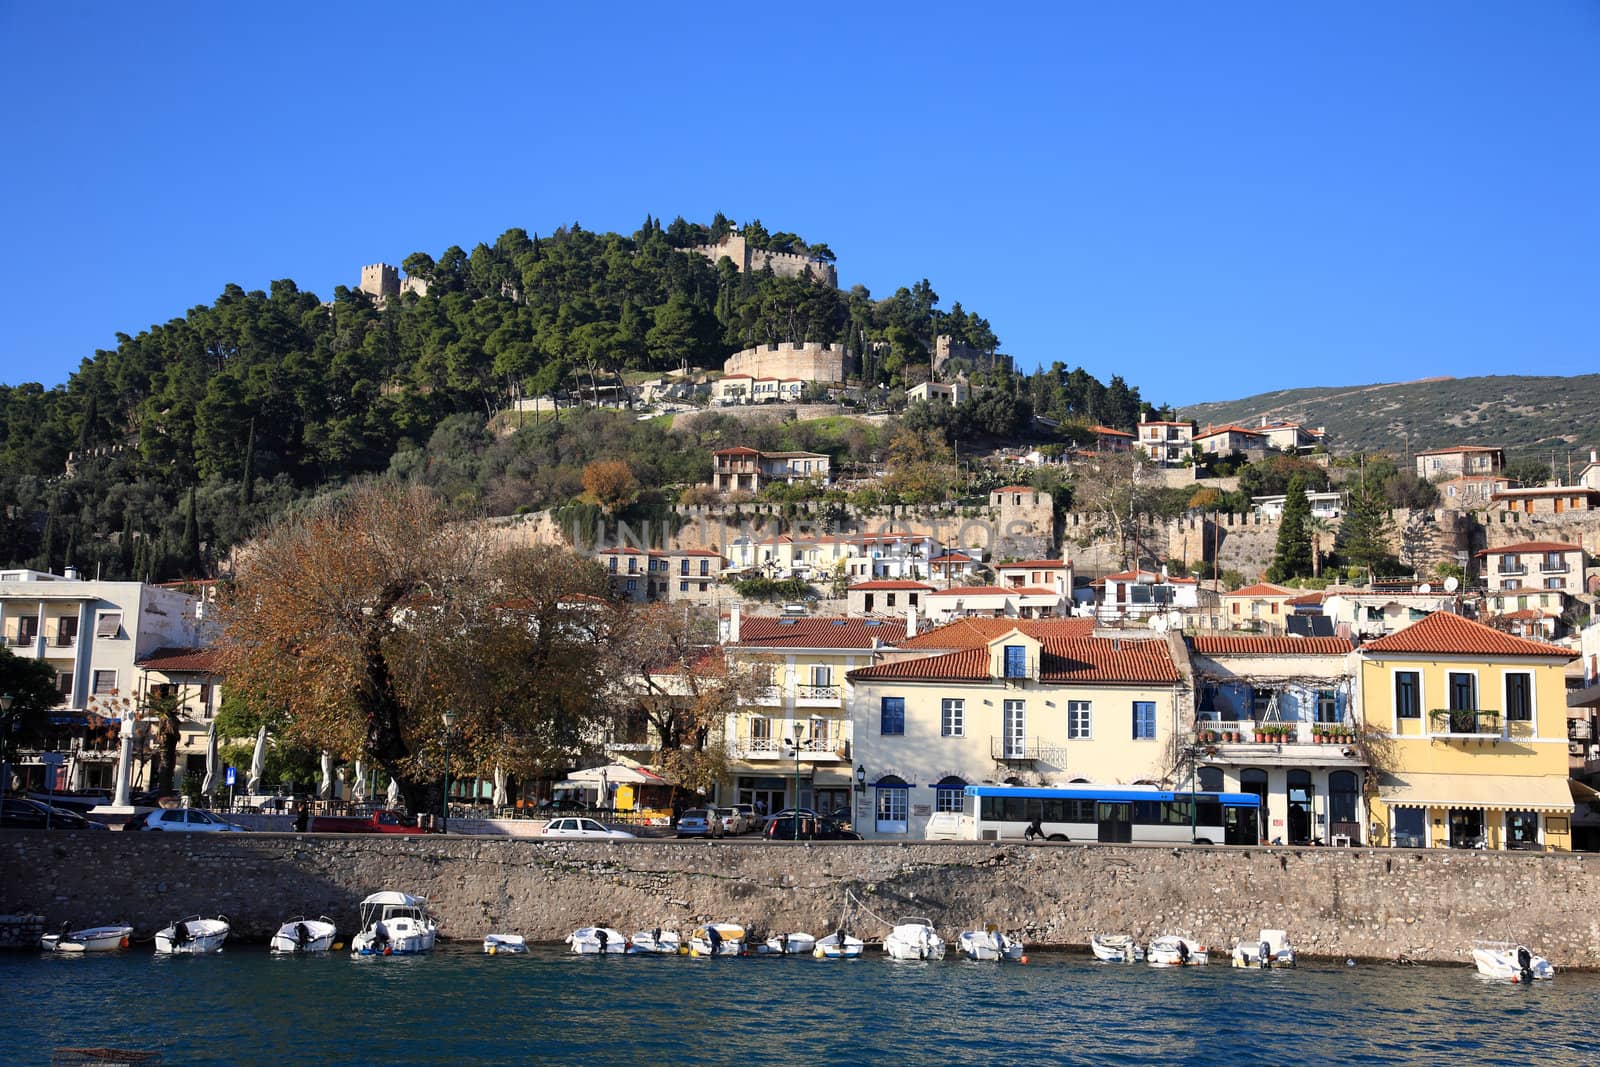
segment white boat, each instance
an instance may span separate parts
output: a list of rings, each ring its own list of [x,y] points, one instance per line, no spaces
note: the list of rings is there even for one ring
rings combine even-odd
[[[298,954],[328,952],[332,947],[336,936],[335,923],[325,915],[315,919],[307,919],[303,916],[297,916],[283,923],[271,939],[269,947],[272,953],[285,954]]]
[[[637,931],[630,942],[627,952],[637,954],[664,954],[675,955],[685,951],[678,931],[658,927],[651,930]]]
[[[132,926],[114,925],[72,930],[69,923],[64,923],[57,933],[43,935],[40,939],[41,950],[68,953],[81,953],[113,951],[127,947],[133,930]]]
[[[380,891],[362,901],[360,911],[361,930],[352,939],[352,956],[382,956],[418,954],[433,951],[438,923],[427,913],[427,899],[398,891]]]
[[[1101,962],[1120,963],[1144,962],[1145,950],[1134,938],[1126,934],[1096,934],[1091,937],[1091,947],[1094,957]]]
[[[155,934],[155,951],[159,954],[188,955],[202,955],[220,952],[230,932],[230,926],[225,916],[209,919],[195,916],[175,922]]]
[[[817,940],[813,952],[814,958],[829,959],[852,959],[861,957],[866,945],[862,939],[838,930]]]
[[[962,931],[957,940],[957,951],[968,959],[979,961],[1018,961],[1024,957],[1024,945],[991,926],[984,929]]]
[[[1152,966],[1188,966],[1205,965],[1208,961],[1206,949],[1190,939],[1175,935],[1165,935],[1151,941],[1146,951],[1146,962]]]
[[[1519,983],[1553,979],[1555,972],[1553,966],[1543,957],[1535,954],[1526,946],[1512,942],[1479,940],[1472,943],[1472,956],[1479,974],[1485,977]]]
[[[818,941],[812,934],[801,932],[793,932],[788,934],[775,934],[767,938],[763,946],[766,953],[788,955],[812,955]]]
[[[884,950],[895,960],[919,960],[942,959],[946,951],[945,942],[939,937],[930,920],[922,917],[906,917],[894,926],[884,942]]]
[[[1296,956],[1284,930],[1261,929],[1256,940],[1242,940],[1237,943],[1231,957],[1232,966],[1246,968],[1295,967]]]
[[[698,957],[717,956],[735,956],[745,954],[747,933],[742,925],[731,923],[712,923],[696,929],[691,936],[689,942],[690,955]]]
[[[489,955],[512,954],[525,954],[528,950],[526,940],[522,935],[514,934],[490,933],[485,936],[483,943],[483,953]]]
[[[612,928],[590,926],[577,929],[567,936],[565,940],[574,954],[618,954],[626,952],[629,942],[620,932]]]

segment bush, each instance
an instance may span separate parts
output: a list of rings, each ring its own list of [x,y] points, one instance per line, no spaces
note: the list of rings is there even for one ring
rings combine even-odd
[[[800,578],[792,578],[779,580],[762,577],[753,577],[745,579],[735,579],[732,583],[734,589],[743,598],[757,600],[773,600],[794,601],[815,596],[815,592],[805,580]]]

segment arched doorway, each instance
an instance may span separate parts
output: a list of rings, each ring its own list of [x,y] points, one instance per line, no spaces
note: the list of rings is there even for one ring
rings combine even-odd
[[[1328,781],[1329,798],[1328,803],[1330,842],[1336,837],[1346,837],[1351,845],[1360,845],[1362,841],[1361,826],[1359,820],[1359,777],[1354,771],[1341,770],[1330,773]]]
[[[1292,845],[1308,845],[1312,840],[1314,820],[1313,807],[1314,788],[1310,772],[1302,769],[1291,769],[1287,775],[1287,788],[1288,810],[1286,842]]]
[[[1220,768],[1212,766],[1200,767],[1197,774],[1198,790],[1204,792],[1223,792],[1224,776]]]
[[[1266,771],[1258,768],[1243,768],[1240,773],[1240,792],[1257,796],[1260,803],[1257,840],[1265,843],[1270,841],[1267,803],[1268,789],[1268,777]]]

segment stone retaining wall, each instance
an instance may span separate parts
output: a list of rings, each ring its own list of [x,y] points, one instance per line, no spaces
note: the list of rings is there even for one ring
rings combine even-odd
[[[1463,962],[1471,938],[1527,940],[1560,967],[1600,968],[1600,855],[1391,850],[983,844],[978,843],[799,845],[724,842],[551,843],[508,838],[291,835],[137,835],[12,831],[0,836],[0,912],[43,913],[48,929],[63,921],[134,924],[140,939],[181,915],[226,913],[242,938],[263,939],[292,914],[328,914],[346,931],[354,925],[359,899],[381,888],[401,889],[429,897],[447,938],[476,939],[491,930],[515,931],[539,941],[558,941],[575,927],[599,921],[624,930],[718,919],[774,928],[826,931],[837,921],[846,887],[858,892],[880,916],[928,915],[949,938],[974,924],[996,923],[1038,946],[1082,946],[1096,931],[1126,931],[1142,938],[1179,931],[1217,948],[1265,927],[1282,927],[1307,954]],[[869,921],[858,928],[869,938],[884,932]]]

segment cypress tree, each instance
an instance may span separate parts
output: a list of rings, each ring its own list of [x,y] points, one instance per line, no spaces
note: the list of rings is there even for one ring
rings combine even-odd
[[[91,446],[96,438],[95,425],[98,420],[97,401],[95,396],[92,392],[87,399],[83,412],[77,446],[80,454]]]
[[[241,506],[247,508],[253,503],[254,495],[253,490],[255,446],[255,418],[250,418],[243,469],[243,477],[240,498]]]
[[[123,527],[119,542],[121,576],[126,579],[135,579],[138,573],[135,546],[132,509],[125,510]]]
[[[181,548],[184,577],[199,577],[201,572],[200,542],[196,509],[196,488],[191,486]]]
[[[1288,487],[1272,564],[1268,571],[1268,579],[1275,582],[1311,575],[1313,562],[1308,525],[1310,517],[1310,508],[1302,474],[1297,474],[1292,477]]]

